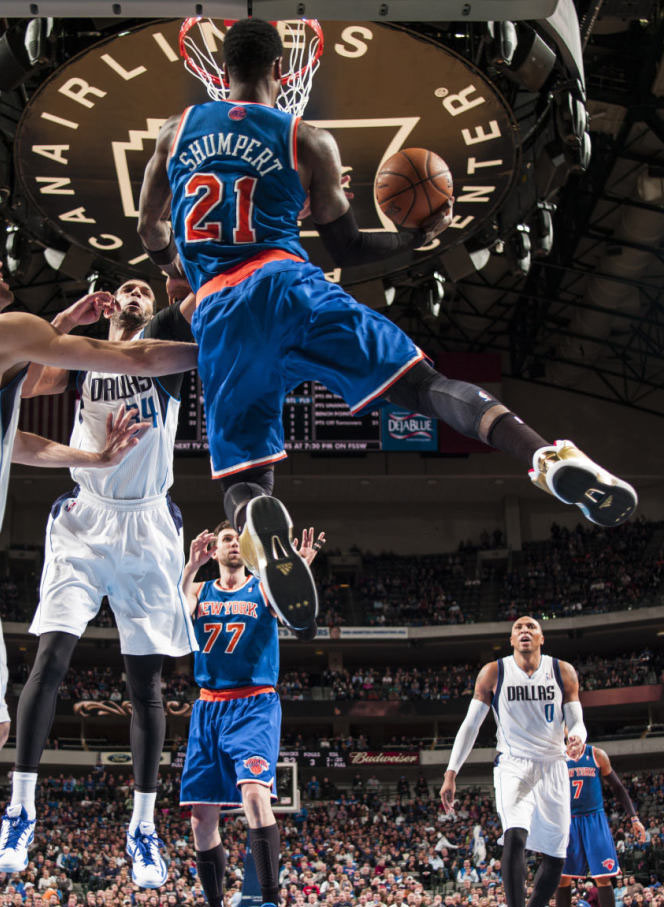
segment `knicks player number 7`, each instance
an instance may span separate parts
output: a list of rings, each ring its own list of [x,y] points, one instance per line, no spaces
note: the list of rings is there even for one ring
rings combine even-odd
[[[225,185],[215,173],[196,173],[190,177],[185,186],[186,197],[199,196],[185,218],[185,241],[191,243],[222,240],[222,225],[220,221],[206,220],[207,215],[222,201]],[[256,177],[244,176],[235,180],[233,187],[235,198],[235,226],[233,230],[232,242],[236,244],[256,242],[256,234],[252,225],[253,205],[253,196],[258,179]]]
[[[224,624],[218,623],[206,623],[203,627],[205,633],[211,633],[202,651],[204,655],[210,652],[222,630],[231,634],[231,638],[226,647],[223,654],[231,654],[236,647],[245,629],[245,623],[241,622],[231,622]]]

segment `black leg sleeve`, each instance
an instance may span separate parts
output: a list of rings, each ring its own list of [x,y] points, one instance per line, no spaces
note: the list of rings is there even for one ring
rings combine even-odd
[[[250,500],[261,495],[272,495],[274,484],[274,466],[269,466],[245,470],[221,480],[224,491],[224,509],[227,517],[233,528],[239,533],[243,530],[244,523],[245,509]]]
[[[564,864],[564,859],[555,857],[548,855],[544,855],[535,877],[533,891],[528,903],[527,907],[546,907],[558,888]]]
[[[196,864],[199,878],[210,907],[223,907],[223,888],[226,863],[225,852],[222,843],[206,851],[196,851]]]
[[[571,907],[572,891],[572,886],[557,887],[556,898],[555,903],[556,907]],[[600,906],[604,907],[604,905]]]
[[[448,378],[435,370],[426,362],[420,362],[403,375],[385,394],[385,399],[399,406],[439,419],[463,435],[482,441],[514,456],[529,467],[536,450],[547,445],[547,441],[508,410],[497,416],[495,422],[489,427],[486,438],[480,438],[479,430],[483,415],[493,407],[502,406],[501,402],[483,389],[470,383]]]
[[[17,716],[17,741],[16,770],[23,772],[37,772],[42,753],[53,723],[59,686],[66,674],[78,637],[72,634],[57,631],[44,633],[39,638],[37,654],[31,672],[19,698]]]
[[[158,770],[164,742],[166,725],[161,688],[162,655],[124,655],[127,677],[127,684],[132,707],[132,715],[130,729],[130,741],[136,790],[143,792],[152,792],[158,789]]]
[[[615,907],[615,898],[613,886],[610,882],[608,885],[598,885],[598,891],[600,907]]]
[[[277,905],[279,889],[278,881],[280,837],[277,823],[269,826],[249,829],[250,841],[258,879],[260,885],[263,902]]]
[[[504,843],[502,859],[502,872],[505,895],[508,907],[524,907],[525,901],[525,880],[526,876],[525,853],[525,845],[527,837],[527,830],[522,828],[509,828],[504,835]]]

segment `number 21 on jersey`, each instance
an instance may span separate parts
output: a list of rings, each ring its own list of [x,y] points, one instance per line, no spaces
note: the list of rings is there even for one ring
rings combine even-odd
[[[185,196],[197,198],[185,219],[185,239],[187,243],[192,243],[212,241],[239,244],[256,242],[256,234],[252,225],[253,205],[253,198],[258,178],[246,176],[236,179],[233,185],[235,200],[235,225],[232,231],[232,237],[222,236],[222,222],[207,218],[215,207],[222,201],[224,192],[224,182],[214,173],[196,173],[190,177],[185,186]]]

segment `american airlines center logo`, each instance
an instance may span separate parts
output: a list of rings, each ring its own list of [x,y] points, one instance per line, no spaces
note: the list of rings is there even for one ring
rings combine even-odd
[[[437,152],[448,162],[454,177],[456,202],[454,222],[431,250],[451,246],[470,237],[497,210],[511,186],[517,168],[519,139],[516,123],[504,99],[488,79],[463,58],[406,30],[373,23],[324,22],[325,49],[305,115],[306,120],[329,130],[337,140],[354,199],[353,204],[361,229],[396,230],[376,205],[373,193],[374,177],[382,162],[403,147],[421,146]],[[146,260],[136,234],[139,194],[145,166],[152,153],[160,126],[171,115],[208,98],[199,82],[186,72],[176,49],[180,21],[161,21],[122,34],[88,49],[55,72],[33,96],[20,122],[15,145],[15,164],[23,189],[42,214],[71,241],[95,254],[133,267],[149,276],[154,268]],[[325,267],[330,266],[310,217],[302,220],[302,240],[313,260]],[[221,45],[223,28],[214,39]]]

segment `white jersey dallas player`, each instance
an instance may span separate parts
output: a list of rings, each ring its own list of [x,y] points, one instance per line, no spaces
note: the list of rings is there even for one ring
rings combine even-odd
[[[542,654],[543,635],[537,620],[525,616],[514,623],[510,640],[515,654],[484,665],[479,674],[467,715],[456,736],[441,792],[441,799],[446,812],[453,812],[456,775],[472,749],[481,724],[492,706],[497,726],[497,749],[494,772],[496,803],[504,834],[503,877],[508,907],[521,907],[524,902],[525,869],[524,848],[544,854],[528,907],[545,907],[557,888],[566,852],[570,825],[569,787],[566,757],[578,758],[586,739],[575,671],[568,663]],[[565,725],[569,740],[565,748]]]
[[[52,721],[59,685],[66,673],[76,643],[107,595],[116,619],[133,711],[130,733],[134,780],[134,806],[127,834],[127,851],[132,860],[132,880],[139,886],[157,888],[165,883],[167,872],[153,820],[165,726],[161,685],[163,655],[180,656],[198,648],[180,583],[184,565],[181,515],[166,493],[173,480],[172,461],[182,374],[174,374],[158,379],[86,372],[74,375],[79,397],[71,440],[72,447],[85,450],[98,448],[108,417],[123,403],[144,428],[138,442],[121,463],[106,469],[72,468],[76,489],[55,501],[47,526],[40,599],[30,630],[40,637],[35,662],[19,699],[16,758],[11,800],[0,829],[0,871],[15,872],[26,867],[36,819],[35,792],[39,764]],[[112,338],[130,346],[140,337],[190,341],[191,334],[182,305],[172,306],[153,317],[154,294],[146,281],[130,280],[117,289],[109,334]],[[34,377],[31,393],[60,392],[67,383],[67,372],[46,369]]]
[[[47,363],[57,372],[67,368],[96,366],[111,369],[125,368],[132,374],[162,374],[173,369],[176,364],[179,369],[187,369],[195,360],[195,350],[192,344],[165,344],[160,341],[142,341],[131,346],[83,337],[70,337],[34,315],[16,311],[0,315],[0,342],[0,528],[3,521],[7,499],[11,461],[41,467],[84,466],[101,468],[117,462],[136,442],[133,429],[129,427],[130,415],[120,414],[111,420],[97,447],[90,452],[72,448],[31,433],[18,430],[21,393],[24,388],[30,362]],[[97,320],[102,308],[116,304],[112,296],[104,291],[86,295],[71,308],[80,314],[85,312],[88,321]],[[5,743],[9,730],[9,718],[4,700],[7,677],[6,652],[0,628],[0,747]],[[0,261],[0,312],[12,303],[14,296],[3,277]]]
[[[123,654],[139,655],[159,653],[180,657],[197,646],[180,586],[184,560],[181,513],[166,494],[173,481],[173,450],[179,415],[181,375],[153,378],[79,371],[74,377],[78,397],[70,446],[85,450],[97,450],[103,444],[108,416],[122,405],[136,412],[136,421],[149,423],[138,443],[118,465],[105,469],[72,468],[70,472],[77,488],[54,503],[46,532],[45,560],[38,607],[29,631],[38,635],[55,630],[80,635],[99,609],[102,597],[107,595],[117,621]],[[166,309],[135,336],[160,336],[159,323],[175,313]]]

